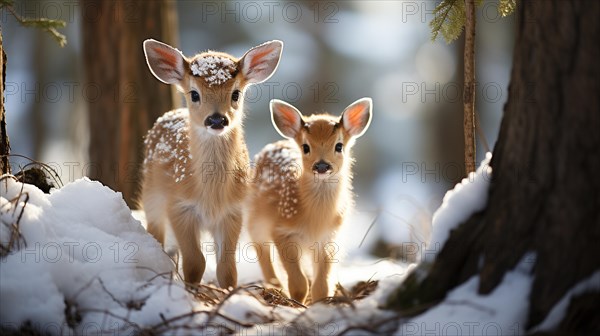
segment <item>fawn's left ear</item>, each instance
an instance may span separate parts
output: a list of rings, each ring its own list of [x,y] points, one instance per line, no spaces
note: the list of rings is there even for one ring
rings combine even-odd
[[[301,112],[293,106],[283,101],[274,98],[270,103],[270,107],[273,125],[278,132],[284,137],[292,139],[298,134],[304,122],[303,121]]]
[[[240,59],[241,69],[242,74],[247,80],[249,84],[265,82],[269,78],[270,78],[277,68],[281,55],[283,46],[283,42],[278,40],[274,40],[262,44],[251,49]]]
[[[354,137],[361,137],[368,128],[371,121],[372,111],[372,98],[361,98],[350,105],[343,111],[340,122],[349,134]]]
[[[182,54],[179,50],[161,42],[151,39],[146,39],[143,44],[143,48],[146,58],[147,64],[150,70],[155,77],[164,83],[179,85],[184,76],[184,63],[187,62]]]

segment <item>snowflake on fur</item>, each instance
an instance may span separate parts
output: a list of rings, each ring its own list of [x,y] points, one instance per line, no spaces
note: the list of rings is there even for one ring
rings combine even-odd
[[[229,58],[225,57],[211,55],[209,56],[205,56],[197,59],[192,62],[191,67],[192,74],[195,76],[203,77],[209,86],[216,85],[220,85],[231,79],[237,70],[236,63]]]

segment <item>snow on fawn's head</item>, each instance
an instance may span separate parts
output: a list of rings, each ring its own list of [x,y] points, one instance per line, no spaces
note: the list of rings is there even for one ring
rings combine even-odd
[[[328,177],[344,171],[349,167],[352,162],[350,155],[350,150],[356,138],[360,137],[367,129],[371,120],[372,102],[371,98],[362,98],[351,104],[343,111],[341,116],[337,117],[327,114],[312,115],[308,117],[302,115],[300,111],[288,103],[278,100],[272,100],[270,105],[273,123],[278,132],[283,136],[294,141],[299,147],[302,154],[303,176],[309,175],[308,171],[312,173],[317,180],[324,181],[330,181]]]
[[[210,51],[201,53],[189,58],[185,57],[179,50],[156,40],[149,39],[144,42],[144,50],[148,66],[156,78],[165,83],[176,85],[179,90],[185,94],[186,102],[190,112],[190,118],[195,129],[201,134],[221,135],[226,134],[228,130],[241,124],[243,116],[243,98],[244,92],[248,85],[265,81],[275,72],[280,58],[283,45],[281,41],[271,41],[250,49],[246,54],[239,59],[224,53]]]

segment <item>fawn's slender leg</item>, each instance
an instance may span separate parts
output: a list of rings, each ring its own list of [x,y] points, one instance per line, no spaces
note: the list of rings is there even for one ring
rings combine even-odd
[[[198,232],[199,224],[199,220],[195,212],[191,209],[171,207],[169,213],[169,218],[173,228],[174,233],[181,251],[184,277],[185,281],[191,284],[200,282],[204,273],[206,264],[205,258],[200,249]]]
[[[301,266],[302,249],[300,245],[288,237],[284,236],[280,236],[275,238],[277,250],[278,250],[282,263],[288,275],[288,289],[291,297],[296,300],[302,303],[305,301],[308,291],[308,280],[302,271]]]
[[[217,255],[217,277],[219,284],[222,288],[237,287],[236,250],[241,228],[242,218],[242,214],[236,211],[236,213],[226,216],[218,226],[214,235],[218,250]]]
[[[148,176],[144,182],[143,187],[144,190],[142,200],[143,208],[146,216],[147,226],[147,230],[162,246],[164,248],[165,237],[166,219],[165,198],[162,192],[152,192],[151,180],[152,176]]]
[[[164,222],[158,222],[157,220],[153,219],[152,220],[148,220],[147,225],[147,231],[160,243],[164,250],[165,234],[165,226]]]
[[[334,252],[330,245],[332,243],[325,243],[321,242],[315,252],[319,254],[313,259],[319,261],[314,264],[315,270],[315,275],[314,282],[311,289],[311,294],[312,304],[327,297],[330,295],[329,290],[329,276],[334,258]]]
[[[270,284],[281,288],[281,284],[276,275],[273,264],[273,259],[271,255],[271,246],[273,246],[271,242],[257,243],[257,244],[261,244],[256,246],[259,262],[265,281]]]
[[[281,288],[281,284],[276,275],[273,264],[273,256],[271,255],[274,245],[271,238],[270,229],[273,225],[261,216],[250,213],[247,218],[246,227],[247,227],[253,243],[262,272],[263,276],[265,282]]]

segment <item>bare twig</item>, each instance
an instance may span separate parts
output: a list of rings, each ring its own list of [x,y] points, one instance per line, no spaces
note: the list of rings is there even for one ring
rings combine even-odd
[[[28,166],[32,165],[36,165],[40,167],[44,170],[51,176],[58,187],[60,187],[64,186],[64,184],[61,179],[59,175],[55,169],[49,165],[43,162],[36,160],[24,155],[18,154],[8,154],[7,157],[18,157],[26,159],[30,161],[31,162],[27,164],[21,167],[20,166],[21,171],[25,170]]]
[[[30,198],[29,193],[23,191],[23,185],[18,194],[3,206],[11,207],[7,210],[7,214],[12,207],[12,222],[6,222],[2,221],[2,224],[6,226],[10,233],[10,238],[6,244],[0,244],[0,257],[4,257],[16,250],[19,250],[23,246],[27,247],[27,243],[20,231],[20,223],[26,207]],[[11,175],[2,175],[2,180],[15,177]],[[20,208],[18,215],[16,213],[18,208]],[[0,211],[2,211],[1,207]]]
[[[480,119],[476,110],[475,117],[475,122],[477,134],[483,145],[486,152],[490,152],[490,147],[484,132],[480,124]]]
[[[380,209],[378,209],[375,216],[366,232],[365,233],[358,247],[362,247],[363,244],[366,239],[367,236],[374,225],[377,221],[379,217],[381,212]]]

